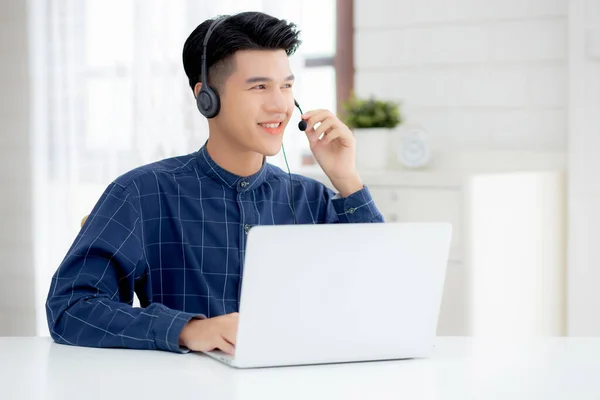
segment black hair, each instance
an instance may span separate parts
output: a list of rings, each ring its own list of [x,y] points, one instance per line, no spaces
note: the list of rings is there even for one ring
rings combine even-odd
[[[261,12],[242,12],[237,14],[226,16],[226,20],[220,23],[211,35],[207,47],[207,67],[208,79],[211,87],[219,86],[232,71],[230,59],[238,50],[283,49],[288,56],[293,55],[301,43],[296,25]],[[183,48],[183,64],[190,86],[193,91],[196,84],[201,81],[201,73],[203,46],[203,42],[209,27],[215,19],[210,19],[201,23],[188,37]]]

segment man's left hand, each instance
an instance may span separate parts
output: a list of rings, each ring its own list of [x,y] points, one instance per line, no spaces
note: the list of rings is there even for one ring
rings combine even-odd
[[[355,165],[356,141],[352,132],[336,115],[327,110],[313,110],[302,115],[302,119],[307,122],[306,134],[310,144],[310,148],[316,160],[342,197],[346,197],[355,192],[361,190],[363,186]]]

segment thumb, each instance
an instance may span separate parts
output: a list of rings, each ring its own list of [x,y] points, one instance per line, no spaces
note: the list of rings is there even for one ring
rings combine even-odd
[[[224,338],[222,336],[218,342],[217,346],[221,351],[225,352],[225,353],[233,356],[235,352],[235,348],[233,344],[232,344],[227,340]]]

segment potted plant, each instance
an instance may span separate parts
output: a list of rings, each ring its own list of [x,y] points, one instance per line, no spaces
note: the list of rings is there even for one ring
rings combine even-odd
[[[374,170],[382,170],[386,168],[392,144],[391,138],[396,127],[403,122],[397,102],[379,100],[373,97],[367,99],[359,98],[353,93],[343,106],[344,112],[343,118],[344,122],[354,133],[357,144],[356,162],[358,168]]]

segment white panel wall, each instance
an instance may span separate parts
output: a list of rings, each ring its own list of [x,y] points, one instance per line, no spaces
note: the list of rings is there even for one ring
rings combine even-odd
[[[566,251],[565,232],[565,174],[561,172],[527,172],[520,172],[493,174],[477,174],[469,178],[466,192],[467,238],[470,248],[465,256],[475,268],[471,271],[470,304],[470,333],[476,336],[518,337],[549,336],[564,336],[566,327],[565,314],[566,303],[565,256]]]
[[[485,170],[504,171],[526,169],[523,159],[531,160],[531,168],[564,170],[564,156],[567,150],[568,64],[568,0],[420,0],[355,0],[355,87],[357,95],[366,97],[372,95],[401,102],[403,115],[408,123],[422,126],[430,135],[433,157],[430,171],[434,173],[457,170],[470,173]],[[442,335],[458,335],[471,334],[471,283],[475,266],[463,260],[449,264],[448,277],[438,333]],[[546,157],[549,162],[534,162],[538,156]],[[464,252],[470,251],[468,242],[464,242]],[[467,154],[480,155],[474,159]]]
[[[567,22],[568,0],[454,0],[422,0],[417,2],[406,0],[355,0],[355,43],[356,93],[361,96],[373,95],[401,101],[407,122],[422,125],[432,136],[434,148],[446,150],[498,150],[565,151],[567,134]]]
[[[599,154],[600,150],[600,0],[571,0],[569,25],[570,81],[570,102],[571,106],[569,148],[570,152],[569,163],[569,200],[570,228],[568,288],[568,334],[577,336],[600,335],[600,160]]]
[[[29,126],[29,76],[27,2],[17,1],[0,1],[0,8],[0,336],[9,335],[35,335],[35,286],[33,260],[32,222],[31,203],[32,197],[31,182]]]

